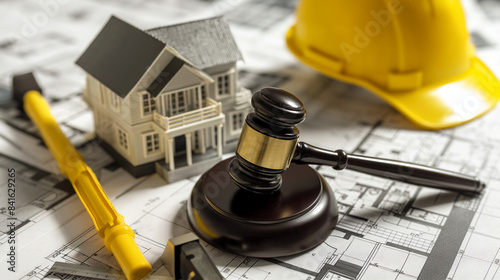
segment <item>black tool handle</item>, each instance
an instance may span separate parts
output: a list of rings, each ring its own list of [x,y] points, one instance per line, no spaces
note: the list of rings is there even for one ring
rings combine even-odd
[[[179,264],[181,279],[186,280],[222,280],[224,279],[217,269],[217,268],[213,263],[206,252],[200,244],[198,240],[184,244],[180,248]]]
[[[471,192],[480,193],[486,185],[477,178],[471,176],[423,165],[393,160],[349,154],[342,150],[333,151],[319,148],[300,141],[297,145],[292,162],[299,164],[314,164],[331,166],[337,170],[347,169],[364,173],[380,177],[392,179],[413,184],[441,189],[462,192]]]

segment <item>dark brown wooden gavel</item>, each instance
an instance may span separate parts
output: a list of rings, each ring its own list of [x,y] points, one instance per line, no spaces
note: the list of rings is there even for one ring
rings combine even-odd
[[[428,187],[461,192],[480,192],[485,188],[485,184],[475,177],[470,176],[428,166],[400,161],[350,154],[342,150],[333,151],[319,148],[303,142],[298,142],[299,133],[295,125],[301,123],[305,118],[306,113],[301,102],[289,92],[275,88],[265,88],[254,94],[252,101],[255,111],[247,116],[246,122],[240,137],[236,153],[238,161],[233,163],[230,170],[232,177],[241,187],[258,192],[271,192],[280,187],[280,174],[286,170],[291,162],[298,164],[330,165],[336,170],[348,169],[376,176]]]

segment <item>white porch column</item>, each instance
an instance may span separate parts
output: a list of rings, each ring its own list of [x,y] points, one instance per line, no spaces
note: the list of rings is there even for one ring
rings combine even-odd
[[[165,150],[164,148],[165,154],[165,163],[168,164],[169,162],[170,152],[169,143],[168,139],[169,139],[166,135],[165,133],[164,140],[164,144]]]
[[[174,139],[172,138],[168,138],[168,158],[169,158],[168,162],[170,171],[172,171],[175,169],[174,160]]]
[[[217,127],[217,150],[219,158],[221,155],[222,157],[222,124],[218,124]]]
[[[192,165],[192,155],[191,138],[191,133],[187,133],[185,134],[186,142],[186,153],[187,165],[190,166]]]
[[[206,151],[206,146],[205,142],[207,141],[206,139],[206,135],[207,129],[202,129],[198,131],[198,142],[200,152],[204,154]]]
[[[198,94],[196,98],[198,98],[199,109],[200,108],[204,107],[203,106],[202,101],[201,86],[199,86],[198,89]]]
[[[209,133],[210,138],[210,142],[211,148],[216,148],[215,133],[213,128],[210,129],[210,135]]]

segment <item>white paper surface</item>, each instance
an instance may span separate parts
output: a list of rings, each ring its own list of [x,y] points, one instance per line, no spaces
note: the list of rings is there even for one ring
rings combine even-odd
[[[240,65],[241,84],[254,90],[267,86],[281,87],[296,94],[306,106],[309,118],[299,126],[302,140],[321,147],[421,163],[478,176],[489,184],[485,193],[477,198],[405,184],[348,171],[339,172],[325,167],[319,168],[335,193],[341,214],[338,226],[323,244],[301,255],[274,259],[256,259],[229,254],[202,243],[226,279],[432,279],[439,275],[440,279],[500,279],[500,164],[500,108],[496,109],[477,120],[456,128],[433,132],[419,130],[382,100],[364,89],[327,78],[300,64],[285,47],[284,34],[293,21],[294,1],[282,0],[160,1],[156,0],[70,1],[0,1],[0,93],[9,92],[12,75],[33,70],[66,135],[76,144],[96,173],[113,204],[135,231],[137,243],[154,268],[153,275],[169,275],[159,258],[169,238],[190,232],[185,213],[186,201],[197,177],[167,185],[157,174],[135,179],[116,165],[95,142],[88,142],[92,137],[92,115],[80,96],[85,81],[84,74],[74,63],[112,14],[144,29],[225,13],[245,60]],[[83,206],[57,169],[57,164],[42,143],[34,126],[13,107],[4,104],[0,110],[0,279],[42,279],[55,261],[119,269],[115,260],[105,248]],[[500,76],[500,1],[464,1],[469,29],[478,46],[476,53]],[[8,169],[16,169],[16,272],[9,271]]]

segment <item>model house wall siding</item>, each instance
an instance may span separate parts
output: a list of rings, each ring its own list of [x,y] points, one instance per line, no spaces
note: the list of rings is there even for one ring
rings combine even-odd
[[[133,154],[133,160],[135,161],[135,165],[139,165],[153,161],[160,160],[165,157],[164,144],[164,132],[161,131],[159,127],[152,122],[148,122],[146,123],[134,126],[131,130],[132,140],[134,145]],[[145,134],[154,134],[154,133],[158,134],[158,143],[159,151],[155,152],[148,155],[145,151],[146,149],[146,143],[144,138]]]
[[[86,98],[92,103],[88,105],[90,106],[94,106],[99,105],[104,106],[105,102],[104,105],[99,95],[100,93],[100,84],[95,78],[90,75],[87,75],[87,83],[85,88]]]
[[[108,115],[113,118],[120,118],[129,123],[131,120],[129,110],[129,106],[128,99],[123,99],[117,95],[104,85],[98,81],[94,79],[95,83],[99,86],[94,85],[94,81],[90,87],[91,96],[98,96],[98,98],[93,98],[93,102],[94,106],[99,106],[108,111]]]
[[[152,121],[153,117],[152,113],[147,114],[143,114],[143,105],[142,94],[148,92],[143,91],[141,92],[133,92],[128,95],[124,100],[127,104],[128,110],[130,117],[130,125],[135,125],[140,124],[146,122]]]
[[[193,86],[198,85],[204,82],[204,80],[198,76],[193,73],[192,71],[187,69],[187,66],[183,66],[170,82],[167,85],[163,90],[162,92],[169,92],[178,90],[182,90],[184,88]]]
[[[153,161],[160,160],[165,157],[164,148],[164,132],[153,122],[147,122],[132,126],[129,125],[125,122],[115,119],[109,117],[105,110],[99,109],[101,110],[95,110],[94,116],[96,124],[96,131],[101,139],[110,145],[132,164],[139,165]],[[145,146],[144,135],[151,133],[158,133],[159,151],[156,153],[147,154],[144,150]]]
[[[109,109],[109,113],[114,115],[124,121],[129,125],[133,126],[139,124],[152,120],[152,114],[143,115],[142,110],[142,97],[141,92],[134,91],[128,94],[126,97],[122,98],[117,95],[106,88],[106,94],[110,96],[113,95],[120,99],[120,103],[119,108],[115,108],[111,103],[112,101],[110,97],[107,101],[108,103],[106,107]]]
[[[129,94],[125,99],[121,99],[119,110],[113,108],[109,101],[113,93],[94,78],[89,75],[87,81],[86,92],[88,103],[94,112],[94,120],[96,131],[99,137],[108,143],[132,164],[138,165],[153,161],[162,159],[164,157],[163,150],[163,132],[157,125],[152,122],[152,114],[145,117],[141,117],[141,107],[138,101],[140,93]],[[158,133],[161,147],[160,152],[152,154],[145,154],[142,149],[137,149],[134,147],[142,147],[144,140],[143,135],[147,132],[154,132]],[[125,134],[125,139],[120,140],[120,136],[124,138],[123,134]],[[123,145],[125,140],[127,148]]]
[[[112,136],[113,138],[113,147],[117,150],[121,150],[122,154],[128,161],[134,165],[139,165],[154,161],[159,160],[165,157],[164,142],[164,137],[165,131],[152,121],[152,113],[146,117],[142,117],[141,107],[139,101],[140,93],[130,93],[124,100],[129,107],[129,112],[133,123],[129,123],[124,119],[113,119],[116,126],[127,134],[129,145],[126,155],[123,145],[120,142],[120,136],[116,130]],[[157,152],[148,154],[145,152],[146,148],[146,143],[144,138],[145,134],[150,134],[154,133],[158,134],[158,140],[159,149]],[[129,105],[128,104],[136,104],[134,105]]]
[[[98,136],[106,141],[111,141],[114,135],[113,133],[113,129],[109,128],[112,126],[113,120],[108,114],[108,106],[107,97],[105,96],[105,92],[101,90],[102,86],[100,82],[90,75],[87,75],[87,84],[85,90],[87,103],[94,113],[94,119],[95,129]]]
[[[107,114],[105,109],[100,106],[94,106],[93,109],[94,115],[95,131],[98,137],[111,145],[114,143],[114,132],[115,134],[114,122]]]

